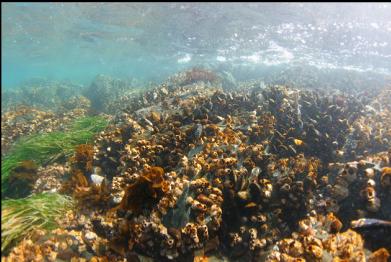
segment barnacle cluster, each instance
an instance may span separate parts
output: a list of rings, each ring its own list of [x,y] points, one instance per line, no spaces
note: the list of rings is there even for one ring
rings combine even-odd
[[[63,166],[59,164],[54,164],[44,167],[39,167],[37,171],[37,179],[34,184],[32,192],[33,194],[48,192],[57,192],[61,189],[62,185],[62,181],[65,179],[65,175],[69,172],[69,168]]]
[[[64,183],[60,190],[63,192],[70,192],[77,199],[79,203],[85,207],[94,206],[106,206],[110,198],[109,188],[105,178],[93,173],[93,146],[89,144],[82,144],[76,147],[74,155],[70,159],[71,168],[70,169],[70,179]]]
[[[387,261],[390,255],[386,248],[381,248],[371,253],[366,252],[364,245],[364,241],[361,235],[350,229],[340,233],[342,225],[341,221],[335,217],[333,213],[329,213],[326,215],[319,215],[313,212],[306,218],[299,221],[299,225],[298,232],[293,232],[290,238],[285,238],[277,242],[273,250],[268,256],[266,261]]]
[[[30,239],[24,240],[15,248],[14,248],[5,261],[56,261],[60,260],[65,261],[79,261],[84,259],[80,254],[90,249],[94,250],[98,255],[103,250],[107,244],[104,240],[100,239],[95,233],[91,232],[83,233],[80,231],[73,230],[67,231],[60,229],[56,229],[49,234],[42,230],[36,230]],[[103,255],[99,256],[91,256],[90,261],[106,262],[109,261],[109,257]]]
[[[350,130],[344,149],[345,153],[353,160],[357,157],[367,156],[369,154],[388,150],[391,139],[391,124],[389,120],[391,116],[391,109],[388,101],[391,99],[391,86],[387,86],[369,103],[367,103],[363,109],[365,113],[358,117],[351,125]]]
[[[390,221],[391,214],[390,197],[391,179],[390,164],[391,142],[388,138],[389,106],[382,107],[381,124],[370,128],[368,119],[373,116],[364,97],[338,92],[298,89],[279,85],[266,87],[252,86],[235,90],[219,86],[219,76],[207,70],[193,69],[173,77],[161,85],[130,98],[125,107],[118,106],[110,126],[97,136],[93,146],[81,145],[69,161],[70,177],[63,190],[70,193],[84,205],[65,218],[65,231],[76,230],[81,231],[83,245],[87,245],[90,258],[116,260],[143,255],[159,261],[193,259],[200,262],[213,254],[223,255],[233,259],[281,261],[326,261],[359,258],[375,261],[385,261],[389,255],[387,249],[366,250],[366,235],[347,228],[352,220],[369,217]],[[363,144],[366,149],[377,135],[382,143],[364,153],[360,148],[351,149],[356,140],[364,140],[361,132],[370,138]],[[91,248],[95,239],[105,247]],[[388,102],[375,97],[380,104]],[[380,245],[388,243],[378,238]],[[75,256],[87,257],[78,252]]]
[[[332,211],[336,213],[346,222],[351,220],[370,216],[389,220],[391,204],[389,200],[390,194],[388,179],[390,170],[390,156],[389,152],[381,152],[381,153],[370,155],[357,161],[341,163],[329,163],[328,170],[328,184],[323,190],[323,199],[324,203],[321,207],[322,210]]]
[[[42,133],[48,133],[48,132],[64,130],[66,126],[76,119],[86,115],[87,110],[83,108],[73,108],[63,113],[57,113],[49,111],[42,111],[30,106],[19,106],[3,114],[2,113],[1,122],[1,151],[2,155],[6,153],[15,141],[22,137],[41,132]]]

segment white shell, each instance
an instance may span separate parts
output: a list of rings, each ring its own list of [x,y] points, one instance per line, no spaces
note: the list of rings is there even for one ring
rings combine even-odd
[[[104,178],[103,176],[100,176],[96,174],[92,174],[91,176],[91,180],[93,184],[97,185],[101,185],[102,182]]]
[[[257,177],[259,174],[261,170],[259,167],[254,167],[251,172],[251,176],[253,177]]]
[[[368,179],[367,184],[367,185],[371,187],[375,187],[376,183],[373,179]]]
[[[91,241],[95,239],[96,239],[97,236],[96,233],[92,232],[93,231],[88,231],[85,235],[85,239],[89,241]]]
[[[118,196],[114,196],[116,197],[113,197],[112,201],[114,202],[112,203],[119,204],[121,202],[122,198],[123,197]]]

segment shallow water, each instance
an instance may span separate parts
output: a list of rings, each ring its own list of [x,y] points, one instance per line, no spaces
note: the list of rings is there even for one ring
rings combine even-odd
[[[33,77],[71,80],[80,83],[88,84],[96,74],[101,73],[122,77],[133,77],[151,81],[160,81],[179,70],[196,65],[206,66],[228,70],[244,67],[259,71],[294,65],[314,66],[321,69],[339,69],[390,74],[391,62],[391,5],[387,3],[372,4],[366,3],[347,4],[255,3],[200,3],[196,4],[182,3],[113,3],[86,3],[3,3],[2,8],[2,57],[3,69],[2,88],[9,88]]]
[[[323,261],[357,259],[386,262],[391,250],[391,141],[391,3],[38,3],[3,3],[2,8],[2,94],[1,119],[2,239],[2,261],[30,261],[33,256],[36,260],[63,261],[168,261]]]

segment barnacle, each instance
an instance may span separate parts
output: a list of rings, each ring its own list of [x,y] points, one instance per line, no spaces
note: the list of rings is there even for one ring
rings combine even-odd
[[[286,238],[277,242],[278,249],[276,249],[270,253],[266,261],[274,261],[278,257],[282,258],[284,257],[292,260],[293,258],[304,259],[312,261],[319,261],[327,257],[332,257],[333,261],[352,260],[364,261],[370,259],[380,259],[377,261],[385,261],[389,255],[386,249],[380,249],[371,254],[367,255],[364,251],[364,242],[362,237],[356,232],[350,229],[342,233],[337,233],[336,230],[329,230],[332,223],[332,221],[339,220],[331,213],[326,216],[320,215],[314,216],[304,219],[299,222],[299,227],[306,230],[311,226],[312,234],[307,234],[303,231],[300,233],[292,233],[292,238]]]
[[[329,229],[331,233],[336,233],[340,231],[342,227],[342,222],[332,213],[328,213],[326,219],[329,224]]]
[[[322,247],[320,247],[316,245],[310,245],[308,246],[306,251],[311,258],[317,259],[321,259],[323,255],[323,251]]]
[[[383,262],[388,261],[388,259],[390,256],[390,254],[388,250],[384,248],[381,248],[375,251],[369,256],[367,261],[370,262]]]
[[[381,178],[381,185],[384,187],[391,187],[391,167],[385,167],[382,169]]]

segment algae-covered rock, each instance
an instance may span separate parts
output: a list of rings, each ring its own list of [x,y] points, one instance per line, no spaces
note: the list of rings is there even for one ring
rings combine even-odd
[[[20,198],[25,197],[31,194],[35,182],[37,178],[37,168],[36,164],[32,161],[22,161],[21,164],[13,169],[9,177],[9,184],[8,189],[5,193],[5,197],[16,198]]]

